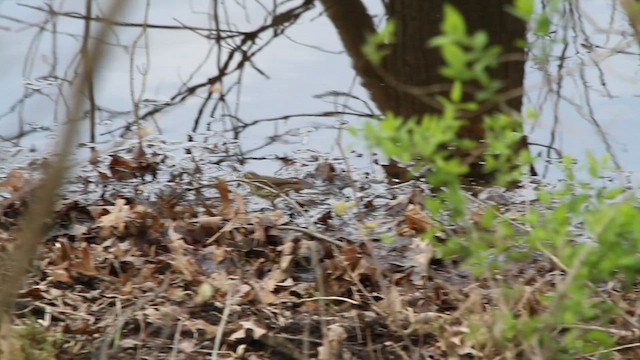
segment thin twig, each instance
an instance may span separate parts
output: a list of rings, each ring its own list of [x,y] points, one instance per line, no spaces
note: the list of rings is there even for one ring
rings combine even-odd
[[[306,302],[310,301],[329,300],[333,300],[346,302],[350,303],[354,305],[358,305],[361,304],[357,301],[350,299],[342,297],[334,296],[317,296],[317,297],[301,299],[296,301],[298,303]]]
[[[606,353],[611,352],[628,349],[638,347],[640,347],[640,343],[632,343],[634,344],[629,344],[616,347],[602,350],[594,352],[584,355],[585,356],[591,356],[598,355]]]
[[[231,291],[228,291],[225,302],[225,306],[222,314],[221,319],[218,325],[211,355],[211,360],[217,360],[219,351],[221,344],[225,326],[230,312],[231,306]]]
[[[296,226],[286,225],[280,225],[277,229],[285,230],[289,230],[301,232],[312,237],[314,237],[321,240],[326,241],[332,244],[340,247],[344,247],[345,245],[343,242],[339,241],[313,230]]]
[[[182,330],[183,323],[182,318],[178,323],[175,332],[174,336],[172,349],[170,357],[170,359],[174,360],[177,359],[178,348],[179,348],[178,344],[180,339],[180,335]]]

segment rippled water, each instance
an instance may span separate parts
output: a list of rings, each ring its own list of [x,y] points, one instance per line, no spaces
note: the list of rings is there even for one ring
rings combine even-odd
[[[83,128],[81,141],[105,152],[121,151],[132,148],[140,135],[150,148],[179,158],[187,152],[216,166],[226,159],[238,166],[273,174],[282,164],[281,158],[294,157],[304,164],[342,157],[336,141],[339,130],[347,123],[356,127],[367,118],[355,115],[332,115],[332,112],[375,113],[375,108],[358,82],[334,28],[317,6],[266,47],[242,73],[198,91],[182,103],[176,105],[169,100],[182,88],[202,82],[216,74],[223,55],[205,32],[174,29],[148,29],[148,46],[140,38],[132,61],[131,49],[140,33],[140,28],[117,26],[109,39],[108,60],[96,80],[95,94],[98,107],[95,142],[90,142],[88,127]],[[640,131],[637,119],[640,76],[637,70],[640,51],[624,14],[615,1],[581,0],[558,12],[552,28],[555,42],[544,62],[534,55],[526,65],[525,102],[540,110],[538,116],[526,123],[531,142],[551,146],[580,158],[586,149],[600,154],[609,149],[625,170],[638,174],[640,166],[634,155],[640,151],[640,143],[634,139]],[[66,16],[51,17],[33,7],[43,8],[41,1],[26,1],[21,3],[7,2],[0,3],[0,28],[5,34],[0,42],[5,50],[0,54],[3,82],[0,99],[0,160],[6,166],[40,158],[55,138],[67,99],[62,94],[75,74],[84,21]],[[190,1],[188,7],[178,1],[151,5],[148,17],[148,23],[176,26],[184,24],[201,28],[213,28],[208,1]],[[259,27],[265,17],[265,8],[257,5],[229,2],[226,28],[247,31]],[[343,143],[353,162],[360,167],[370,167],[370,157],[363,156],[363,145],[345,133]],[[132,78],[141,113],[164,109],[138,125],[133,124],[131,85]],[[140,24],[144,18],[144,2],[132,2],[119,20]],[[52,6],[61,13],[84,12],[84,3],[52,1]],[[233,88],[223,103],[208,102],[201,110],[209,91],[215,101],[226,87]],[[552,158],[557,154],[546,147],[532,146],[533,153]],[[381,12],[379,1],[367,0],[366,4],[372,14]],[[542,40],[529,36],[535,55]],[[108,2],[98,0],[95,11],[105,8]],[[79,161],[89,156],[80,149]],[[200,111],[199,127],[193,128]],[[258,42],[270,38],[266,32]],[[346,92],[355,97],[339,96]]]

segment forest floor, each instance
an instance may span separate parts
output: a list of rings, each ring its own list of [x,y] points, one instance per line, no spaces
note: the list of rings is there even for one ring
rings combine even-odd
[[[346,172],[339,164],[321,163],[301,175],[313,188],[285,194],[272,203],[251,193],[250,182],[235,174],[212,178],[166,169],[158,157],[140,154],[128,157],[112,156],[110,163],[97,163],[77,177],[72,191],[64,192],[55,214],[54,227],[42,245],[26,288],[20,294],[14,324],[27,328],[36,323],[46,328],[47,349],[38,336],[29,337],[31,349],[54,352],[56,359],[459,359],[491,358],[471,335],[474,322],[494,319],[491,314],[496,308],[494,279],[477,279],[460,266],[460,260],[439,258],[433,246],[448,240],[444,233],[429,239],[419,235],[435,222],[423,208],[423,198],[430,195],[428,187],[416,180],[393,186],[371,174]],[[35,181],[27,171],[13,170],[0,183],[8,197],[0,202],[0,250],[9,248]],[[495,274],[501,282],[525,286],[542,294],[561,277],[561,271],[550,260],[543,256]],[[536,201],[532,190],[522,188],[511,193],[488,189],[468,192],[477,215],[489,207],[515,219]],[[516,308],[533,312],[541,306],[534,297],[522,298]],[[154,177],[160,172],[169,174],[161,181]],[[358,204],[351,202],[354,192],[358,194]]]

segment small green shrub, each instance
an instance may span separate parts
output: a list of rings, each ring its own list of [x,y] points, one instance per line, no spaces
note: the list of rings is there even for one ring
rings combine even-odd
[[[460,179],[469,172],[469,161],[457,155],[461,150],[474,151],[481,148],[486,171],[496,174],[496,183],[504,185],[521,177],[521,170],[532,162],[527,152],[512,152],[522,138],[520,120],[502,112],[484,116],[485,141],[481,143],[458,137],[458,132],[465,121],[457,116],[460,110],[477,110],[480,101],[499,97],[501,84],[489,75],[488,70],[496,64],[501,49],[491,45],[485,32],[467,33],[465,21],[461,14],[451,6],[445,5],[441,34],[430,40],[427,45],[439,48],[445,63],[440,72],[453,82],[448,97],[437,97],[443,111],[412,118],[402,118],[390,113],[364,127],[362,135],[371,146],[417,170],[429,168],[429,184],[444,189],[425,200],[425,206],[438,223],[422,237],[430,242],[436,233],[446,232],[448,227],[455,226],[457,231],[442,242],[432,241],[441,258],[458,257],[478,280],[493,285],[495,306],[491,307],[489,320],[471,321],[469,337],[474,339],[478,349],[491,353],[510,353],[515,356],[569,359],[612,347],[616,341],[606,327],[612,318],[623,313],[598,290],[598,285],[610,282],[630,286],[640,274],[640,205],[635,194],[618,187],[593,187],[590,182],[579,181],[571,158],[565,158],[562,168],[566,180],[557,184],[555,188],[537,191],[538,203],[515,218],[503,216],[496,207],[486,207],[480,215],[473,213]],[[495,276],[519,266],[523,267],[541,257],[557,272],[543,275],[536,287]],[[371,37],[365,52],[377,65],[385,54],[375,51],[393,39],[393,26],[388,26],[381,34]],[[597,179],[603,170],[607,170],[608,158],[597,159],[589,153],[585,171],[593,179]],[[528,19],[533,13],[532,1],[516,0],[509,11],[521,18]],[[535,33],[539,35],[548,30],[549,13],[543,13],[532,20]],[[463,88],[469,81],[484,87],[471,101],[463,101]],[[523,299],[536,304],[536,311],[522,309]]]

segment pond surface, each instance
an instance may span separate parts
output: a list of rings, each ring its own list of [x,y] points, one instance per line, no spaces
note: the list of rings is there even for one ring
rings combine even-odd
[[[128,149],[140,134],[150,147],[181,156],[187,148],[196,156],[210,158],[213,165],[229,159],[241,168],[274,174],[282,164],[274,158],[294,158],[311,163],[343,157],[336,141],[347,123],[356,127],[378,111],[359,82],[336,31],[317,3],[279,33],[264,31],[257,35],[254,46],[243,49],[257,52],[250,62],[243,63],[239,52],[231,61],[232,67],[242,65],[240,71],[230,72],[221,82],[197,88],[191,95],[181,96],[187,88],[202,84],[220,72],[235,40],[223,44],[213,40],[215,34],[231,37],[238,32],[256,31],[269,21],[271,12],[280,13],[299,5],[288,2],[274,10],[271,2],[230,2],[216,9],[207,1],[152,3],[148,10],[144,1],[130,2],[108,37],[108,60],[95,78],[96,128],[93,142],[87,125],[80,136],[85,146],[95,146],[105,153]],[[526,65],[524,102],[539,110],[538,118],[528,120],[526,130],[533,145],[532,151],[546,159],[557,156],[547,145],[581,159],[586,150],[599,156],[609,150],[623,169],[638,175],[640,164],[635,155],[640,152],[640,123],[636,116],[640,111],[639,49],[633,31],[617,1],[581,0],[565,5],[552,20],[554,42],[545,61],[539,60],[536,46]],[[41,1],[1,2],[0,7],[0,31],[4,31],[0,60],[3,85],[0,89],[0,171],[39,157],[52,145],[68,99],[62,95],[77,72],[85,21],[77,16],[86,13],[84,2],[48,2],[58,15],[51,15]],[[372,157],[359,155],[366,152],[363,145],[345,133],[341,141],[354,166],[371,169]],[[381,1],[365,0],[369,14],[382,14]],[[96,1],[92,10],[94,15],[104,15],[109,1]],[[139,103],[140,126],[134,122],[133,103]],[[99,23],[92,21],[94,35]],[[374,16],[376,22],[384,21],[382,16]],[[147,29],[133,25],[147,23]],[[542,42],[530,36],[531,43]],[[80,160],[89,155],[79,152]]]
[[[525,102],[540,110],[539,118],[531,124],[530,135],[533,142],[552,144],[562,151],[582,160],[587,150],[599,157],[606,152],[612,153],[613,159],[624,169],[637,174],[640,168],[636,155],[640,149],[640,144],[634,140],[640,133],[640,123],[636,115],[640,105],[637,100],[640,88],[639,57],[638,43],[630,26],[625,12],[616,1],[575,1],[568,6],[553,34],[556,38],[549,63],[538,62],[531,57],[528,63],[525,84],[526,91]]]

